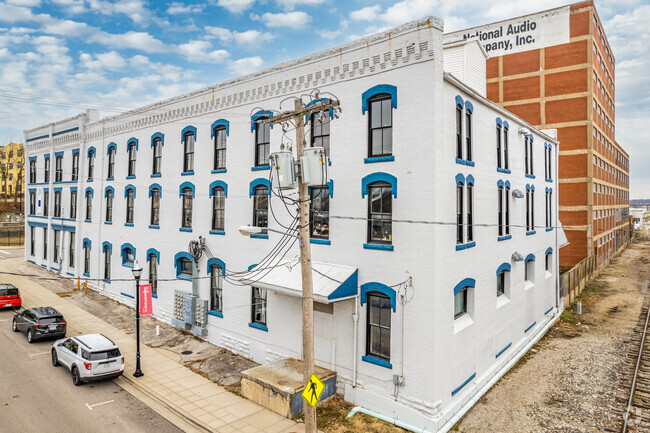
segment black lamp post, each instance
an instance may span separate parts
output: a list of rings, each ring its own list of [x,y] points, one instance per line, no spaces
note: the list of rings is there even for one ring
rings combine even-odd
[[[143,270],[139,265],[136,259],[134,262],[134,266],[132,270],[133,275],[136,281],[136,339],[137,343],[136,364],[136,369],[133,375],[136,377],[140,377],[143,376],[143,372],[141,371],[140,360],[140,333],[139,329],[140,313],[139,306],[140,308],[140,292],[139,283]]]

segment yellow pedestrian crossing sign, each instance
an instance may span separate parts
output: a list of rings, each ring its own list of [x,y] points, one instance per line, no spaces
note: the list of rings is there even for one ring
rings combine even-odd
[[[303,398],[305,399],[310,406],[315,407],[323,390],[325,386],[319,378],[313,373],[309,381],[306,385],[302,393]]]

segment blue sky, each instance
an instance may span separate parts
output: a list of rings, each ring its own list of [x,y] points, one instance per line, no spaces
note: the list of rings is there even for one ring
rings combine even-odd
[[[437,0],[351,0],[343,2],[318,0],[213,0],[190,2],[132,0],[0,0],[0,99],[5,107],[0,110],[0,143],[21,140],[23,130],[80,113],[85,107],[99,109],[102,115],[109,115],[207,86],[291,59],[341,44],[362,36],[429,15],[437,16],[445,20],[445,31],[451,31],[544,10],[568,3],[555,0],[530,0],[526,2],[459,0],[452,2]],[[603,0],[595,3],[616,59],[616,139],[631,155],[631,198],[650,198],[650,136],[642,128],[650,117],[650,8],[649,0]]]

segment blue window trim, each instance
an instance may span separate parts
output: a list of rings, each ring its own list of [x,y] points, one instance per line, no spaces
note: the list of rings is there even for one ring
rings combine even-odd
[[[222,271],[222,276],[225,277],[226,265],[221,259],[215,257],[211,257],[207,262],[207,268],[206,270],[208,275],[211,275],[211,266],[216,264],[217,265],[221,267]]]
[[[146,253],[146,261],[149,262],[150,260],[150,255],[153,254],[156,256],[157,262],[159,265],[160,261],[160,253],[157,249],[153,248],[149,248]]]
[[[248,326],[252,328],[258,329],[263,331],[268,332],[268,327],[264,325],[252,322],[247,324],[249,325]]]
[[[554,248],[550,247],[545,251],[545,256],[549,255],[547,254],[552,254],[553,250],[553,249]]]
[[[475,162],[459,158],[456,158],[456,163],[459,164],[473,167],[475,166]]]
[[[92,248],[92,241],[88,238],[84,238],[82,242],[82,244],[84,247],[84,249],[87,244],[88,246],[88,248]]]
[[[509,343],[495,355],[495,359],[499,358],[505,351],[511,347],[512,343],[511,341],[510,343]]]
[[[28,190],[30,194],[35,194],[37,191],[37,189],[35,188],[31,188]],[[73,189],[76,190],[76,187]],[[72,187],[71,190],[72,192]]]
[[[455,251],[463,250],[475,247],[476,245],[476,241],[473,241],[468,243],[462,244],[457,244],[455,249],[457,250]]]
[[[152,174],[151,173],[150,178],[157,178],[162,176],[161,173],[154,173],[156,174]]]
[[[218,127],[223,126],[225,127],[226,135],[229,136],[229,121],[225,119],[222,118],[217,120],[212,123],[211,128],[211,138],[215,138],[215,132]]]
[[[368,89],[362,93],[362,114],[365,114],[368,110],[368,101],[373,97],[380,94],[386,94],[390,95],[391,99],[391,105],[393,109],[397,109],[397,87],[393,85],[387,84],[379,84]]]
[[[377,282],[369,282],[361,285],[360,296],[360,305],[363,306],[367,301],[367,294],[371,292],[378,292],[383,294],[389,297],[390,301],[391,309],[396,313],[396,294],[395,290],[389,287],[384,284]]]
[[[149,225],[148,228],[153,229],[160,229],[160,225]]]
[[[267,186],[268,190],[268,195],[271,196],[271,184],[268,179],[262,178],[257,178],[250,182],[249,187],[249,198],[253,196],[255,187],[260,186]]]
[[[250,233],[249,238],[264,239],[269,239],[269,238],[268,234],[251,234]]]
[[[104,224],[111,225],[113,224],[112,221],[104,221]]]
[[[192,194],[192,198],[195,198],[195,188],[194,184],[188,181],[184,182],[179,186],[179,197],[183,198],[183,189],[187,188],[187,187],[191,188]]]
[[[474,185],[474,179],[472,175],[471,174],[466,177],[466,181],[467,185],[475,186]]]
[[[377,250],[390,251],[394,251],[394,246],[392,245],[382,244],[364,243],[363,246],[364,249]]]
[[[223,314],[222,312],[212,311],[208,311],[207,314],[209,315],[218,317],[223,318]]]
[[[135,200],[136,196],[136,188],[132,184],[129,184],[125,187],[124,192],[124,198],[127,198],[127,193],[129,190],[133,190],[133,197]]]
[[[455,295],[463,289],[463,288],[468,287],[474,288],[476,283],[474,278],[465,278],[456,285],[453,290],[454,295]]]
[[[106,241],[105,240],[102,244],[102,253],[103,253],[106,246],[110,247],[109,248],[109,253],[112,254],[112,244],[110,242]]]
[[[546,315],[553,310],[554,307],[553,306],[551,307],[546,311],[545,311],[544,315]]]
[[[124,292],[120,292],[121,295],[131,299],[135,299],[136,298],[132,295],[128,294]]]
[[[466,111],[468,111],[471,115],[473,112],[473,108],[474,110],[473,104],[468,100],[466,101],[465,102],[465,107]]]
[[[250,271],[259,264],[252,264],[248,266],[247,270]]]
[[[367,175],[362,178],[362,184],[361,195],[363,199],[368,193],[368,185],[372,184],[372,183],[381,181],[386,182],[390,184],[392,193],[395,198],[397,197],[397,178],[389,173],[381,172],[377,172]]]
[[[55,187],[54,189],[53,187],[54,193],[60,192],[58,193],[61,193],[63,188],[61,187]]]
[[[44,228],[48,228],[48,224],[46,223],[42,223],[38,222],[28,221],[28,226],[33,227]]]
[[[362,356],[362,361],[377,365],[385,368],[392,369],[392,365],[390,362],[377,358],[371,356],[365,355],[366,356]]]
[[[459,386],[452,391],[451,394],[452,397],[456,395],[459,391],[461,391],[463,387],[464,387],[476,377],[476,373],[474,373]]]
[[[88,277],[90,277],[90,274],[85,272],[84,271],[83,276]]]
[[[501,118],[500,117],[496,117],[496,124],[501,127],[502,127],[503,123]]]
[[[85,190],[84,197],[87,197],[87,193],[90,192],[91,194],[91,198],[94,198],[94,191],[92,187],[87,187]],[[71,191],[73,191],[73,187],[72,189],[71,187]],[[75,192],[76,190],[76,188],[74,188]]]
[[[504,241],[512,238],[512,235],[506,235],[504,236],[499,236],[497,239],[497,241]]]
[[[61,152],[55,152],[55,158],[62,157],[64,156],[64,151],[59,151]]]
[[[112,186],[108,186],[105,188],[105,192],[104,196],[105,198],[107,197],[107,193],[109,190],[113,193],[113,197],[115,197],[114,188]]]
[[[36,161],[37,161],[37,156],[33,156],[29,157],[29,162]]]
[[[455,98],[455,101],[456,105],[461,107],[461,109],[464,108],[464,102],[463,98],[459,95],[458,94]]]
[[[546,231],[548,232],[553,230],[553,227],[550,227],[546,228]]]
[[[310,243],[312,244],[331,245],[331,240],[323,239],[312,239],[314,238],[310,239]]]
[[[534,179],[536,178],[535,175],[530,174],[526,173],[525,176],[527,178]]]
[[[306,104],[306,107],[312,106],[318,103],[327,103],[332,102],[334,101],[330,98],[318,98],[320,99],[315,99]],[[328,111],[330,117],[330,121],[334,119],[333,108],[329,108]],[[305,122],[306,124],[309,120],[309,115],[305,115]]]
[[[547,182],[552,183],[553,181],[553,180],[549,178],[545,178],[545,182]]]
[[[114,142],[110,142],[107,146],[107,155],[111,155],[110,154],[111,149],[114,149],[116,154],[117,154],[117,144]]]
[[[390,156],[384,156],[376,157],[364,158],[364,163],[374,163],[387,162],[394,161],[396,156],[392,155]]]
[[[530,184],[526,184],[526,190],[529,191],[535,191],[535,186]]]
[[[504,188],[504,181],[500,179],[500,180],[497,181],[497,186],[503,188]]]
[[[545,188],[545,192],[547,193],[551,193],[552,195],[552,188],[546,187]]]
[[[214,174],[223,173],[227,173],[227,169],[223,168],[225,169],[220,169],[212,170],[211,173]]]
[[[195,144],[196,144],[197,140],[197,128],[191,125],[187,125],[181,132],[181,143],[183,143],[184,145],[185,134],[189,132],[193,132]]]
[[[136,176],[134,175],[130,175],[125,178],[127,179],[136,179]]]
[[[137,260],[136,255],[136,250],[135,248],[132,244],[128,243],[123,243],[121,247],[121,254],[120,252],[122,259],[122,266],[133,268],[133,263],[126,263],[126,259],[125,250],[130,248],[133,252],[134,258],[134,262]]]
[[[216,180],[209,184],[209,198],[213,198],[213,192],[214,188],[220,187],[223,188],[225,198],[227,198],[228,192],[228,186],[226,182],[220,180]]]
[[[162,198],[162,187],[161,185],[157,183],[154,183],[150,185],[148,194],[149,198],[151,198],[153,189],[154,190],[158,190],[160,195],[160,198]]]
[[[509,263],[505,262],[504,262],[497,268],[496,273],[497,276],[503,271],[511,272],[511,266]]]
[[[497,168],[497,172],[509,174],[511,173],[511,170],[510,169],[506,169],[498,167]]]
[[[459,184],[465,185],[465,177],[463,174],[459,173],[455,176],[455,182],[456,184],[461,183]]]
[[[134,227],[134,223],[128,223],[128,222],[123,225],[126,227]]]
[[[260,166],[253,166],[251,167],[251,171],[261,171],[270,170],[270,165],[262,165]]]
[[[528,263],[530,261],[534,261],[536,260],[535,255],[531,253],[532,254],[528,254],[525,259],[525,263]]]
[[[185,172],[181,172],[181,176],[192,176],[194,175],[194,171],[189,171]]]
[[[503,126],[504,130],[508,131],[509,129],[509,124],[508,122],[504,120],[503,122]]]
[[[530,134],[526,136],[530,141],[532,143],[534,140],[534,136],[531,134]]]
[[[524,331],[524,333],[526,333],[532,328],[536,325],[537,322],[535,320],[532,324],[527,327]]]
[[[190,227],[180,227],[179,230],[181,232],[192,232],[192,228]]]
[[[174,265],[176,269],[176,277],[182,279],[191,281],[191,276],[186,276],[181,274],[180,269],[180,260],[181,258],[185,258],[189,259],[192,264],[194,265],[194,261],[192,257],[189,253],[182,251],[177,253],[174,257]]]
[[[87,153],[87,158],[90,158],[91,154],[91,152],[94,152],[95,157],[97,155],[96,148],[93,146],[92,146],[88,148]]]
[[[259,110],[251,116],[251,133],[255,132],[257,123],[256,123],[258,119],[263,118],[273,118],[273,112],[269,110]],[[271,124],[270,127],[273,128],[273,124]]]
[[[151,146],[153,149],[155,139],[159,138],[161,141],[161,146],[164,147],[164,134],[160,132],[155,132],[151,137]]]
[[[139,141],[137,138],[133,137],[132,137],[127,140],[127,152],[131,150],[130,149],[134,144],[136,148],[136,153],[138,150],[139,145]]]
[[[528,236],[536,234],[536,230],[531,230],[533,231],[528,231],[526,232],[526,236]]]
[[[50,157],[51,157],[49,153],[43,155],[44,159],[50,159]]]
[[[209,234],[220,235],[225,235],[225,231],[217,230],[211,230],[210,229]]]

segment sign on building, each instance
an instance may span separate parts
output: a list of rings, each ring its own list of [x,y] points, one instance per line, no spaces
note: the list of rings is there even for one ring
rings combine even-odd
[[[484,47],[489,57],[494,57],[556,45],[568,43],[570,38],[570,25],[569,21],[570,7],[565,6],[556,9],[477,27],[450,33],[444,34],[444,42],[447,43],[470,38],[477,38]]]

